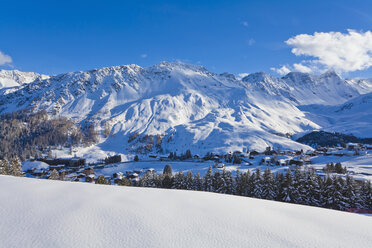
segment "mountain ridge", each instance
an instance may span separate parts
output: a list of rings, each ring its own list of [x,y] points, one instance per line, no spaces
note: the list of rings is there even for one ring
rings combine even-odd
[[[339,105],[354,97],[361,95],[357,89],[361,83],[344,81],[337,74],[329,72],[319,76],[297,73],[290,74],[280,79],[262,72],[252,74],[240,79],[229,73],[215,74],[201,66],[164,62],[145,68],[135,65],[118,66],[61,74],[19,86],[15,91],[0,95],[0,114],[26,108],[37,110],[46,110],[53,115],[71,118],[82,124],[93,123],[100,132],[108,124],[111,128],[110,138],[100,140],[101,149],[120,151],[124,153],[139,152],[156,152],[155,146],[146,150],[140,140],[145,136],[161,135],[163,152],[178,150],[182,152],[188,149],[201,153],[211,151],[219,152],[239,150],[243,148],[262,150],[269,146],[279,146],[292,149],[312,149],[285,137],[292,134],[322,128],[314,119],[308,117],[298,106],[319,102],[325,105]],[[372,90],[368,83],[363,82],[362,92]],[[130,137],[138,132],[139,136],[134,142],[128,142]],[[307,83],[306,87],[299,87],[303,82]]]

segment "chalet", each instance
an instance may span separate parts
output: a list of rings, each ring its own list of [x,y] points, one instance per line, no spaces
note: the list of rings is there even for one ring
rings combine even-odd
[[[85,182],[87,182],[91,183],[95,181],[95,175],[93,174],[91,174],[85,177]]]
[[[372,150],[372,145],[368,144],[367,144],[363,146],[365,147],[364,148],[367,150]]]
[[[338,151],[334,153],[334,156],[338,156],[341,157],[345,154],[344,153],[343,151]]]
[[[35,169],[32,173],[32,175],[37,177],[41,177],[45,175],[45,171],[41,169]]]
[[[304,164],[311,164],[311,161],[309,156],[305,155],[301,156],[298,158],[304,162]]]
[[[358,148],[359,148],[359,144],[355,143],[348,143],[347,142],[346,147],[349,151],[354,150]]]
[[[154,173],[155,172],[154,168],[150,168],[146,170],[146,173]]]
[[[26,169],[26,173],[28,173],[32,174],[36,169],[37,168],[32,168],[27,170]]]
[[[200,159],[200,156],[197,154],[196,153],[193,157],[195,158],[193,159]]]
[[[58,171],[65,168],[65,165],[64,164],[61,164],[57,165],[51,165],[49,166],[49,170],[54,170],[54,169]]]
[[[134,181],[138,181],[139,177],[140,176],[136,173],[133,173],[129,175],[126,177]]]
[[[86,168],[81,172],[87,176],[93,174],[94,174],[94,169],[90,167],[88,167]]]
[[[84,178],[87,176],[83,173],[79,173],[77,176],[77,178]]]
[[[303,166],[304,165],[304,161],[300,159],[292,159],[289,161],[289,165]]]
[[[266,165],[270,165],[271,163],[271,157],[264,157],[263,159],[262,157],[261,163]]]
[[[160,161],[168,161],[171,159],[167,156],[160,156]]]
[[[216,168],[221,169],[225,168],[225,164],[224,163],[220,163],[216,162],[213,166],[213,168]]]
[[[276,165],[280,166],[284,166],[288,165],[288,160],[282,159],[280,159],[276,161]]]
[[[155,154],[149,154],[149,158],[153,158],[156,159],[157,157],[157,155]]]
[[[114,173],[112,177],[115,178],[117,178],[122,179],[124,175],[122,172],[116,172],[118,173]]]
[[[116,172],[118,173],[114,173],[112,177],[113,177],[115,185],[116,184],[117,184],[123,179],[124,175],[122,172]]]
[[[357,153],[356,152],[352,150],[347,150],[349,151],[345,151],[344,155],[347,156],[353,156]]]
[[[250,156],[256,156],[260,154],[260,153],[254,150],[255,151],[250,152]]]

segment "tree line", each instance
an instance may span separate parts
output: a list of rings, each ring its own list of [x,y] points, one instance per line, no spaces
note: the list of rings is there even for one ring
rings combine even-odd
[[[97,142],[98,135],[93,125],[86,125],[83,129],[70,120],[65,117],[50,118],[46,111],[33,112],[27,108],[26,110],[22,110],[0,115],[0,159],[4,158],[11,159],[18,156],[22,161],[31,157],[40,156],[41,153],[46,152],[52,147],[63,146],[67,146],[88,145]]]
[[[165,166],[163,174],[158,174],[152,171],[148,171],[137,181],[133,182],[126,178],[123,178],[119,185],[190,190],[203,191],[243,196],[313,206],[340,210],[344,210],[350,208],[357,208],[372,209],[372,189],[370,181],[357,181],[348,175],[344,178],[337,175],[326,174],[325,176],[317,175],[312,168],[304,170],[297,168],[292,172],[289,168],[285,173],[272,173],[269,167],[262,172],[259,168],[255,172],[248,171],[242,173],[238,171],[234,177],[230,171],[225,170],[213,172],[211,166],[203,178],[198,172],[195,176],[190,170],[186,174],[183,172],[178,172],[173,175],[170,166]],[[109,184],[109,182],[101,177],[99,183]]]

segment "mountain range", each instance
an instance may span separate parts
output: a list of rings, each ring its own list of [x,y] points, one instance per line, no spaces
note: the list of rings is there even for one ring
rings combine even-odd
[[[0,114],[31,107],[34,111],[45,109],[53,116],[65,116],[74,120],[81,125],[94,124],[99,132],[110,126],[110,134],[108,138],[101,137],[99,142],[95,147],[102,151],[128,154],[138,152],[167,152],[172,151],[183,152],[189,148],[193,153],[222,152],[249,149],[262,150],[269,146],[293,149],[310,149],[310,147],[298,143],[289,137],[295,134],[299,135],[314,130],[340,131],[362,137],[372,137],[372,114],[372,79],[344,79],[334,72],[330,71],[320,75],[292,72],[281,78],[261,72],[251,74],[241,79],[230,73],[215,74],[200,66],[177,63],[164,62],[144,69],[137,65],[117,66],[50,76],[16,71],[0,70]],[[149,146],[150,140],[158,134],[157,146]]]

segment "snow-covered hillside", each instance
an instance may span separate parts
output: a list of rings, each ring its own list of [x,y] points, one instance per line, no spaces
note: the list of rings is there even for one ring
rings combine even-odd
[[[5,247],[313,247],[369,247],[372,242],[372,224],[371,217],[338,211],[256,199],[202,192],[99,185],[0,176],[0,187],[7,190],[0,190],[1,207],[0,212],[0,235],[1,245]]]
[[[32,82],[36,80],[40,80],[48,78],[48,76],[32,72],[23,72],[16,70],[0,70],[0,89],[3,88],[7,88],[20,86],[20,85]]]
[[[135,65],[118,66],[70,73],[53,76],[44,80],[38,80],[18,88],[13,92],[0,96],[0,112],[8,112],[24,108],[45,109],[55,115],[67,116],[82,124],[94,123],[100,132],[106,127],[111,127],[111,133],[108,139],[101,139],[98,150],[126,153],[146,151],[151,152],[158,152],[159,148],[146,146],[150,135],[161,135],[160,142],[164,152],[174,151],[183,152],[187,149],[191,149],[193,153],[240,151],[244,148],[263,150],[268,146],[281,146],[285,148],[306,150],[310,148],[297,143],[286,137],[286,135],[324,128],[322,118],[311,118],[298,108],[302,105],[314,104],[331,105],[342,104],[350,99],[372,91],[372,87],[369,80],[343,80],[336,73],[330,72],[317,76],[303,73],[290,73],[282,78],[276,78],[264,73],[255,73],[241,79],[226,73],[217,75],[200,66],[164,62],[157,65],[145,68]],[[133,142],[128,142],[129,138],[140,134]]]
[[[300,109],[307,113],[307,117],[321,126],[323,130],[355,135],[356,137],[368,138],[372,137],[372,93],[366,93],[368,94],[361,95],[342,104],[334,106],[315,105],[303,106]]]

